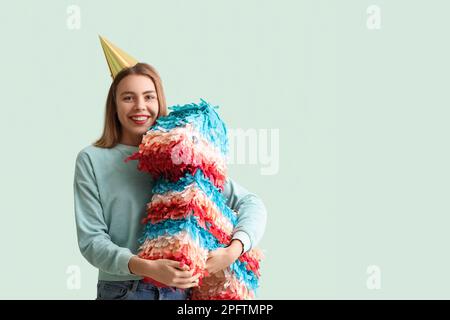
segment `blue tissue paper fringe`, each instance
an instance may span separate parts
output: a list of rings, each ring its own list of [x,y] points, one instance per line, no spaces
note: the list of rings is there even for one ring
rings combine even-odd
[[[154,131],[158,130],[163,131],[168,131],[177,127],[183,127],[187,124],[192,124],[204,138],[220,150],[223,156],[227,156],[229,147],[227,133],[227,129],[225,123],[221,120],[214,107],[203,99],[200,99],[200,104],[193,103],[182,105],[176,105],[168,108],[172,110],[169,115],[158,118],[153,126],[149,128],[150,131]]]
[[[168,116],[160,117],[156,122],[149,130],[157,130],[166,132],[177,127],[183,127],[187,124],[192,124],[197,131],[210,143],[220,150],[223,156],[228,156],[229,145],[226,126],[215,110],[216,106],[212,106],[202,98],[199,104],[193,103],[168,107],[171,111]],[[212,251],[224,246],[210,233],[199,225],[197,216],[191,215],[182,219],[170,220],[166,220],[155,224],[147,223],[145,227],[143,235],[139,240],[141,244],[147,239],[154,239],[160,236],[169,234],[174,235],[186,230],[192,239],[198,242],[202,248]],[[171,182],[162,178],[155,182],[152,192],[156,194],[163,194],[170,191],[180,192],[190,185],[195,183],[197,187],[201,190],[209,197],[228,220],[236,227],[237,221],[236,214],[227,206],[225,198],[220,189],[216,188],[201,170],[197,170],[194,175],[188,173],[176,182]],[[246,284],[248,288],[255,290],[258,286],[259,280],[253,272],[246,269],[247,262],[242,262],[237,260],[229,267],[238,279]]]
[[[228,220],[232,223],[233,227],[237,225],[237,217],[235,213],[228,207],[226,203],[226,199],[221,191],[212,184],[210,180],[206,177],[201,169],[198,169],[194,175],[187,173],[176,182],[172,182],[162,178],[157,180],[154,185],[152,192],[156,194],[163,194],[172,191],[180,192],[190,185],[194,183],[206,194]]]

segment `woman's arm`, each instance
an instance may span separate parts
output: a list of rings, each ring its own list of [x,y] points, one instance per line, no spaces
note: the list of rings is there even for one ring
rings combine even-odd
[[[256,195],[250,192],[230,178],[227,179],[223,193],[227,201],[227,205],[232,209],[238,213],[237,224],[233,232],[233,239],[237,239],[241,241],[244,247],[243,252],[246,252],[257,245],[263,236],[265,230],[267,218],[267,213],[266,208],[262,200]]]
[[[120,275],[129,275],[133,274],[139,276],[150,277],[164,284],[181,288],[188,288],[198,285],[198,279],[199,275],[192,276],[192,271],[179,267],[179,262],[165,259],[161,259],[153,261],[142,259],[135,255],[127,248],[120,247],[113,243],[108,233],[108,229],[103,217],[103,212],[95,176],[90,159],[88,154],[81,152],[77,157],[75,170],[74,189],[75,214],[79,247],[82,254],[92,265],[108,273]]]
[[[209,273],[214,273],[227,267],[237,259],[241,255],[257,245],[263,236],[265,229],[267,217],[266,209],[261,199],[238,184],[231,179],[227,179],[223,193],[227,201],[227,205],[235,211],[239,213],[237,223],[233,231],[232,241],[228,247],[215,250],[210,252],[206,267]]]
[[[129,264],[129,268],[132,273],[138,275],[151,278],[168,286],[179,287],[177,288],[185,289],[193,287],[198,285],[198,281],[200,274],[193,276],[193,271],[186,265],[180,268],[180,262],[166,259],[148,260],[141,258],[137,256],[133,256],[130,260]]]
[[[85,152],[81,151],[78,155],[76,161],[74,181],[74,201],[78,243],[81,254],[94,266],[108,273],[119,275],[131,275],[130,271],[128,267],[128,263],[133,254],[128,248],[120,247],[113,243],[108,233],[108,229],[103,216],[103,212],[95,176],[89,155]]]

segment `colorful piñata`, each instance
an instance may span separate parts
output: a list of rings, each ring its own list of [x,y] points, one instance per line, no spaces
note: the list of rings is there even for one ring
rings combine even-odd
[[[227,206],[223,191],[227,180],[226,160],[228,153],[227,128],[212,106],[202,99],[199,104],[190,104],[171,107],[171,112],[168,116],[160,117],[144,136],[137,152],[126,160],[138,160],[138,170],[150,173],[155,181],[152,198],[147,207],[147,215],[143,222],[145,226],[139,253],[139,257],[152,260],[162,258],[180,261],[181,265],[187,264],[195,274],[200,274],[199,285],[193,289],[191,299],[254,299],[260,276],[259,268],[262,255],[258,249],[253,249],[243,254],[224,271],[209,275],[205,268],[209,252],[218,248],[227,246],[231,242],[233,230],[237,222],[237,213]],[[150,278],[144,279],[159,286],[165,286]]]

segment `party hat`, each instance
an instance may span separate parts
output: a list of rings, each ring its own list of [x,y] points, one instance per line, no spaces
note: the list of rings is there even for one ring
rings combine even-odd
[[[113,80],[115,77],[122,69],[133,66],[138,63],[138,61],[113,44],[103,37],[99,35],[100,40],[111,74]]]

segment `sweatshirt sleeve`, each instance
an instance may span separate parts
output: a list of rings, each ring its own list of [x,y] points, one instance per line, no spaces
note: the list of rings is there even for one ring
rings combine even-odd
[[[118,275],[131,275],[128,266],[128,262],[133,255],[131,251],[127,248],[120,247],[113,243],[108,233],[108,229],[104,219],[103,211],[98,189],[95,175],[90,157],[86,152],[81,151],[78,155],[76,160],[74,182],[74,204],[78,243],[82,255],[87,259],[89,263],[105,272]]]
[[[232,239],[239,239],[243,244],[244,248],[244,252],[246,252],[257,245],[261,239],[264,233],[267,219],[267,214],[265,206],[261,199],[256,195],[250,192],[228,177],[223,193],[227,200],[227,205],[235,211],[239,213],[238,216],[237,224],[234,229]]]

